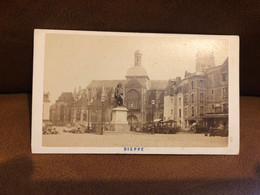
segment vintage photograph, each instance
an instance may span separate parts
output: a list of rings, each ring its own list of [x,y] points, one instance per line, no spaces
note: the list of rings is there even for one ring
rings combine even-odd
[[[41,103],[41,127],[36,129],[40,147],[50,151],[58,151],[63,152],[72,148],[70,152],[77,152],[75,148],[84,153],[106,153],[106,149],[111,153],[180,153],[180,151],[170,150],[176,148],[185,152],[185,148],[195,152],[204,148],[206,153],[217,153],[215,149],[227,149],[230,143],[239,137],[231,134],[239,135],[239,121],[232,121],[229,113],[233,111],[230,107],[230,75],[231,69],[238,69],[238,65],[231,62],[231,42],[229,36],[197,36],[160,34],[84,32],[68,33],[60,31],[42,32],[43,41],[41,47],[42,77],[42,90],[37,91],[37,96],[42,96]],[[238,96],[233,100],[238,102]]]

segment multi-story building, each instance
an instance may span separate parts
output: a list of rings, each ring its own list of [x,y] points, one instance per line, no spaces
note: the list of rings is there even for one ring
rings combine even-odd
[[[218,66],[207,69],[206,73],[207,75],[207,91],[206,108],[206,112],[204,116],[204,118],[207,124],[208,125],[227,126],[228,124],[228,63],[229,63],[227,58],[226,61],[220,66]]]
[[[215,59],[211,55],[205,60],[211,62],[211,65],[206,66],[206,64],[201,63],[202,59],[199,60],[199,64],[196,65],[196,72],[192,74],[185,71],[185,75],[184,79],[178,78],[169,80],[165,92],[164,119],[171,119],[175,120],[180,127],[184,129],[188,130],[190,125],[194,123],[198,123],[204,125],[217,125],[215,126],[223,125],[223,126],[227,125],[228,114],[228,58],[221,66],[216,66],[212,62],[212,58]],[[201,67],[202,65],[204,69]]]

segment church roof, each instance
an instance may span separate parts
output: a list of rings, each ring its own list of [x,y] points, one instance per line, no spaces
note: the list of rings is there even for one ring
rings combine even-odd
[[[95,87],[102,87],[104,86],[106,88],[114,87],[115,86],[120,82],[123,84],[125,80],[92,80],[90,84],[87,86],[88,88]]]
[[[74,100],[72,92],[63,92],[60,96],[58,100],[62,100],[65,101],[63,100],[68,101],[73,101]]]
[[[145,67],[139,66],[134,66],[128,69],[126,77],[140,77],[140,76],[144,77],[148,77],[148,75],[145,69],[143,68]]]
[[[149,90],[165,90],[166,87],[168,83],[168,80],[150,80],[149,84],[150,84]]]

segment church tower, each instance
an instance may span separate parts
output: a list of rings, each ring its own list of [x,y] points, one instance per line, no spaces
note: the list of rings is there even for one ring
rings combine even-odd
[[[124,101],[126,106],[129,111],[128,116],[128,121],[132,121],[132,122],[137,124],[137,122],[144,122],[145,120],[145,104],[144,106],[145,96],[146,92],[149,86],[149,79],[148,75],[146,71],[142,65],[142,54],[138,49],[134,54],[134,65],[131,66],[128,70],[126,76],[126,80],[124,84],[125,90],[125,97]]]
[[[139,50],[137,50],[134,55],[135,55],[135,66],[141,66],[141,61],[142,55]]]
[[[141,81],[142,80],[149,80],[149,79],[148,75],[146,71],[142,65],[142,54],[138,49],[134,54],[134,66],[130,67],[127,72],[126,78],[128,79],[129,78],[135,78]]]
[[[215,65],[214,53],[213,52],[199,51],[196,56],[196,72],[204,72],[209,68],[214,67]]]

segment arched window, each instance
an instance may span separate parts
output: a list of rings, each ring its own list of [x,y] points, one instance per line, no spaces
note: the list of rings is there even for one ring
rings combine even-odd
[[[151,91],[148,97],[148,104],[151,104],[152,100],[156,100],[156,94],[153,90],[152,93]]]
[[[60,121],[62,121],[63,123],[64,119],[65,111],[65,107],[66,106],[62,105],[60,107]]]
[[[97,122],[97,115],[96,111],[91,111],[91,122]]]
[[[140,109],[141,101],[140,95],[138,91],[134,90],[129,90],[131,91],[127,92],[126,97],[126,105],[128,109]],[[131,106],[132,103],[132,108]]]
[[[98,89],[97,95],[96,99],[97,97],[97,100],[101,100],[102,90]]]
[[[76,120],[79,121],[81,120],[81,115],[80,111],[77,111],[76,114]]]
[[[84,111],[83,116],[83,121],[86,121],[87,119],[87,115],[86,111]]]
[[[70,123],[71,119],[71,110],[69,108],[68,115],[68,120]]]
[[[159,105],[159,107],[163,107],[164,105],[164,93],[162,92],[159,97],[158,103]]]
[[[138,120],[136,116],[134,115],[129,115],[127,118],[128,123],[131,124],[132,123],[133,124],[137,124],[138,122]]]

